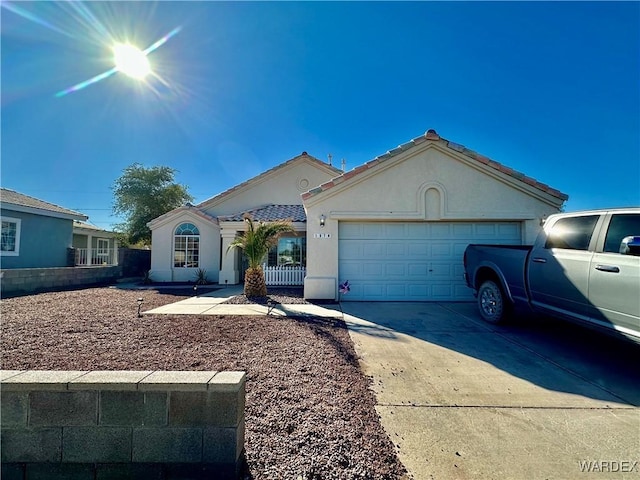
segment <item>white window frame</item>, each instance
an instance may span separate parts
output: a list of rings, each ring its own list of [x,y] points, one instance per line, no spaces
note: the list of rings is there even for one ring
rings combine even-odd
[[[200,267],[200,252],[201,248],[200,241],[200,230],[198,226],[191,222],[187,221],[179,223],[174,230],[172,256],[172,264],[174,269],[185,269],[187,268],[196,269]],[[198,246],[197,251],[197,260],[196,265],[187,266],[189,255],[189,240],[195,240]],[[180,252],[185,254],[185,258],[181,265],[176,266],[176,241],[178,238],[183,239],[185,243],[185,248],[180,250]],[[185,224],[192,225],[198,233],[196,234],[177,234],[178,229]]]
[[[0,216],[2,222],[16,223],[15,249],[12,251],[0,251],[0,256],[19,256],[20,245],[21,233],[21,219],[10,217]]]

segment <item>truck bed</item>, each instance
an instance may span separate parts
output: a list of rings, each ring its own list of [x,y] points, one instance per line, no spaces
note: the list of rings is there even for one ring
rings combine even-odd
[[[464,259],[468,286],[476,291],[485,277],[482,272],[483,267],[487,267],[487,270],[498,271],[504,276],[503,281],[508,287],[508,294],[513,300],[520,299],[526,299],[525,276],[525,267],[528,256],[533,247],[532,245],[506,245],[484,244],[471,244],[466,248]]]

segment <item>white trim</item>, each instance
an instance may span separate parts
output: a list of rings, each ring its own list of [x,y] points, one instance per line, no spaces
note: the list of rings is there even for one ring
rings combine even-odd
[[[10,217],[4,216],[0,217],[2,222],[7,221],[5,222],[16,223],[15,249],[12,251],[0,251],[1,256],[19,256],[20,245],[21,233],[21,219]]]
[[[197,207],[178,207],[178,208],[167,213],[147,223],[147,225],[152,231],[166,225],[177,221],[179,226],[180,223],[193,223],[205,221],[218,227],[218,220],[198,210]],[[191,222],[183,219],[187,217],[194,219]]]
[[[327,190],[322,190],[303,200],[303,204],[307,208],[312,207],[361,183],[407,160],[430,150],[435,150],[452,159],[460,162],[491,177],[496,180],[555,208],[559,208],[567,201],[554,196],[538,187],[529,184],[518,178],[496,169],[455,150],[437,143],[439,141],[427,141],[410,147],[398,153],[380,156],[353,169],[363,168],[357,174],[350,176],[351,170],[331,180],[335,185]]]
[[[117,237],[117,233],[104,230],[103,229],[87,227],[76,225],[74,224],[73,230],[73,234],[81,236],[94,235],[100,235],[107,239],[113,239]]]
[[[281,175],[285,172],[303,163],[316,168],[322,172],[332,176],[337,176],[343,173],[341,170],[318,159],[308,154],[306,155],[300,154],[253,177],[232,187],[225,191],[204,201],[196,206],[202,210],[210,210],[227,200],[244,194],[253,188],[273,178]],[[318,185],[309,185],[310,188],[314,188]]]
[[[6,202],[2,202],[2,208],[8,210],[19,212],[51,217],[57,218],[77,220],[84,221],[88,220],[88,216],[78,213],[69,213],[57,212],[49,210],[32,207],[29,207],[21,205],[14,204],[4,201]]]

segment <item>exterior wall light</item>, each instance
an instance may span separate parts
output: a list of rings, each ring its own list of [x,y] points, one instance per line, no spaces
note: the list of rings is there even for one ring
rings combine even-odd
[[[324,227],[325,225],[326,218],[324,214],[322,214],[319,218],[320,227]]]

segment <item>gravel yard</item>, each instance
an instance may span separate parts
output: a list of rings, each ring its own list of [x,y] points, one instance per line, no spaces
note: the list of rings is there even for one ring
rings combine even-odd
[[[95,288],[83,290],[47,293],[1,300],[1,350],[2,369],[102,370],[245,370],[247,375],[246,438],[246,479],[399,479],[407,474],[395,455],[394,446],[383,431],[374,408],[375,398],[369,387],[369,381],[360,371],[353,347],[344,323],[338,320],[252,316],[179,316],[147,315],[137,319],[137,298],[144,298],[143,311],[180,300],[186,297],[153,290],[125,290],[114,288]],[[280,303],[304,302],[297,294],[285,290],[269,291],[272,301]],[[251,301],[240,296],[230,300],[235,303]]]

